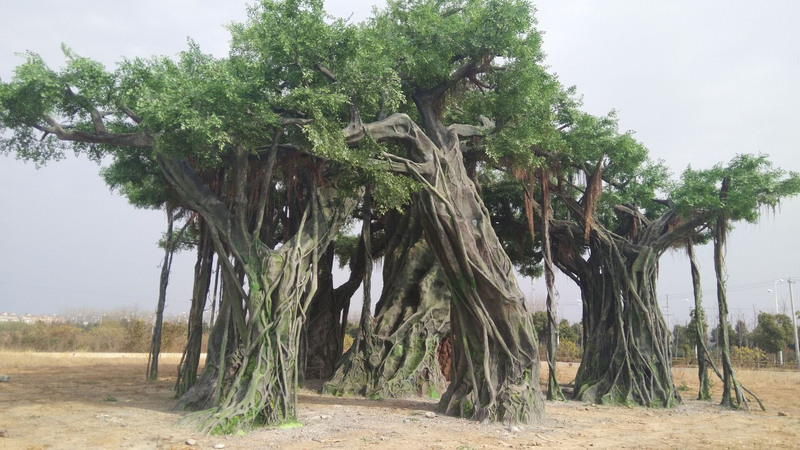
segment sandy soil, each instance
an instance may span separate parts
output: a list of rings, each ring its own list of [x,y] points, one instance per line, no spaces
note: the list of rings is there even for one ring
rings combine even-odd
[[[547,402],[547,418],[542,424],[515,428],[498,424],[486,424],[429,414],[436,409],[434,400],[412,399],[375,401],[359,398],[340,398],[320,395],[309,389],[300,390],[300,428],[257,430],[241,436],[205,436],[179,425],[180,414],[169,411],[175,402],[171,390],[179,355],[165,355],[160,364],[163,376],[155,383],[144,382],[146,355],[50,354],[0,352],[0,374],[9,375],[11,381],[0,383],[0,431],[0,448],[21,449],[60,448],[221,448],[332,448],[439,448],[443,449],[556,447],[573,448],[800,448],[800,373],[793,371],[738,371],[741,381],[760,396],[768,411],[729,411],[713,403],[695,401],[696,373],[693,369],[675,368],[676,384],[688,387],[683,393],[684,404],[672,410],[599,406],[572,402]],[[577,364],[560,366],[564,382],[574,376]],[[192,446],[185,444],[189,439],[196,441]]]

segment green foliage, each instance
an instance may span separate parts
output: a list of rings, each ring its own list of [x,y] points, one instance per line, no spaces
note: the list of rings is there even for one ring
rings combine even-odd
[[[101,175],[106,183],[112,190],[116,190],[126,197],[131,204],[139,208],[156,209],[161,208],[170,197],[174,198],[177,194],[172,193],[160,169],[151,155],[145,151],[132,149],[128,151],[114,153],[111,164],[101,169]]]
[[[699,216],[714,217],[722,215],[730,221],[746,221],[752,223],[757,221],[762,207],[775,208],[781,199],[794,196],[800,193],[800,174],[775,169],[765,155],[738,155],[725,166],[719,164],[708,170],[694,170],[690,167],[683,173],[681,183],[669,196],[674,200],[676,209],[686,218]],[[727,185],[727,192],[722,192],[723,185]]]
[[[665,205],[652,199],[666,191],[684,218],[756,220],[761,206],[774,207],[780,199],[800,192],[800,177],[774,169],[764,156],[738,156],[730,164],[705,171],[686,170],[680,184],[673,188],[663,163],[650,160],[646,147],[629,132],[620,132],[615,113],[597,117],[580,111],[580,99],[574,88],[564,88],[542,63],[541,40],[529,2],[522,0],[392,0],[371,20],[357,26],[326,15],[323,0],[263,0],[250,9],[247,22],[230,26],[232,38],[229,57],[215,59],[193,43],[175,59],[161,57],[127,60],[111,71],[65,47],[66,65],[54,71],[37,55],[28,53],[10,82],[0,83],[0,124],[12,134],[3,138],[2,151],[41,163],[63,157],[68,146],[46,130],[80,134],[72,148],[95,159],[111,155],[113,163],[102,172],[108,184],[140,207],[178,206],[184,198],[171,191],[162,173],[163,157],[181,157],[222,199],[220,208],[242,204],[227,176],[243,165],[246,154],[246,190],[258,185],[268,155],[278,155],[269,205],[277,211],[308,196],[307,190],[322,186],[335,188],[342,195],[351,195],[370,185],[378,215],[407,205],[420,185],[408,177],[388,172],[384,164],[389,156],[408,157],[409,149],[399,142],[381,143],[366,138],[356,146],[346,143],[342,129],[359,114],[364,123],[397,111],[419,120],[414,101],[427,92],[446,93],[434,107],[445,124],[495,123],[464,144],[481,157],[476,169],[483,199],[506,252],[523,275],[539,276],[539,244],[528,230],[523,195],[540,196],[539,188],[518,180],[544,168],[558,184],[559,194],[576,200],[583,196],[595,166],[601,168],[605,179],[595,218],[609,229],[621,223],[617,205],[632,205],[652,218],[664,211]],[[38,346],[79,345],[83,331],[66,326],[51,329],[38,326],[31,332],[16,328],[11,335],[22,345]],[[150,326],[138,319],[123,327],[121,350],[146,351]],[[561,357],[578,358],[580,330],[560,322]],[[133,148],[97,143],[114,133],[141,133],[147,141]],[[358,238],[344,235],[334,245],[341,264],[356,251]],[[287,236],[298,212],[294,210],[261,231]],[[101,326],[87,333],[94,340],[110,340],[120,329]],[[556,218],[576,221],[563,203],[554,205]],[[546,312],[534,313],[534,327],[547,330]],[[464,399],[460,411],[470,417],[478,406]],[[237,417],[220,426],[226,433],[241,427]],[[693,333],[678,328],[675,335],[690,343]],[[165,341],[177,338],[177,329],[165,326]],[[252,189],[242,196],[252,203],[259,193]],[[605,398],[628,399],[613,388]],[[250,277],[254,292],[266,286]],[[250,203],[245,226],[254,221]]]
[[[577,344],[579,339],[579,335],[575,331],[569,323],[567,319],[562,319],[559,323],[558,328],[559,332],[559,336],[561,343],[568,341]]]
[[[334,252],[337,259],[339,268],[342,269],[349,264],[350,261],[354,256],[357,250],[360,239],[360,236],[346,234],[340,231],[333,243],[334,247]]]
[[[721,329],[718,323],[711,331],[711,341],[715,346],[719,346],[721,343]],[[735,333],[735,331],[730,323],[726,323],[728,331],[728,335],[732,337]]]
[[[578,346],[576,342],[568,340],[561,340],[558,347],[556,355],[558,360],[563,361],[580,361],[583,353],[582,348]]]
[[[537,330],[538,340],[540,345],[546,343],[547,338],[547,334],[545,331],[547,328],[547,324],[548,320],[546,311],[534,311],[532,318],[533,325],[535,330]]]
[[[758,323],[752,335],[752,339],[754,344],[768,353],[776,353],[786,348],[793,339],[792,325],[791,320],[788,316],[781,314],[776,315],[763,312],[758,314]]]
[[[193,249],[198,245],[199,239],[199,230],[197,229],[196,222],[193,221],[184,231],[183,234],[179,234],[181,229],[174,228],[172,234],[171,241],[175,252],[178,252]],[[168,234],[164,232],[158,242],[158,247],[166,250]],[[192,220],[190,217],[188,220]]]
[[[514,0],[508,1],[492,0],[483,2],[464,0],[449,1],[433,0],[397,0],[388,2],[387,8],[379,13],[374,20],[375,31],[383,37],[387,51],[393,61],[402,61],[401,71],[404,79],[414,80],[414,84],[423,89],[431,88],[449,80],[452,72],[466,63],[473,62],[479,65],[485,56],[512,55],[518,51],[524,36],[538,34],[532,28],[531,6],[526,1]]]
[[[767,359],[765,352],[758,348],[753,348],[734,346],[731,349],[731,360],[733,364],[742,367],[757,367],[766,365]]]
[[[748,346],[750,338],[748,330],[745,321],[740,319],[736,323],[734,328],[735,334],[732,339],[736,345],[741,347]]]
[[[621,204],[638,206],[651,219],[659,216],[664,210],[664,205],[654,201],[660,192],[668,188],[670,174],[663,162],[650,160],[647,148],[635,139],[632,132],[619,133],[618,120],[615,111],[600,117],[577,111],[570,115],[573,121],[564,132],[564,138],[568,151],[560,153],[558,161],[561,166],[571,168],[580,168],[585,177],[591,175],[599,162],[601,164],[603,179],[613,181],[605,184],[597,206],[597,218],[606,228],[613,229],[618,225],[618,216],[614,207]]]
[[[701,308],[699,316],[696,309],[692,309],[690,312],[690,322],[687,326],[688,330],[687,331],[686,338],[691,347],[696,347],[698,343],[697,340],[697,321],[699,320],[702,328],[706,333],[709,329],[704,312]],[[707,336],[700,337],[705,341]]]

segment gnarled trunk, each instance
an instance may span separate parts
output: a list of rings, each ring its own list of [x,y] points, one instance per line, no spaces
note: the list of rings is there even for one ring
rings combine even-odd
[[[437,349],[442,338],[449,330],[450,295],[445,282],[435,264],[434,258],[424,238],[417,211],[413,209],[400,219],[397,226],[394,218],[387,221],[388,245],[384,262],[383,278],[384,284],[380,299],[376,306],[376,315],[369,325],[371,329],[364,338],[371,340],[351,349],[344,357],[331,381],[325,385],[325,391],[336,395],[355,394],[381,398],[425,395],[437,399],[446,388],[446,382],[439,365]]]
[[[232,308],[242,309],[242,299],[238,292],[236,286],[241,284],[241,279],[231,278],[227,272],[223,272],[223,284],[219,312],[209,335],[207,354],[204,368],[197,381],[180,396],[174,410],[179,411],[198,411],[212,408],[217,405],[219,399],[214,396],[218,392],[217,387],[220,383],[220,377],[225,377],[226,373],[226,358],[236,346],[239,339],[233,319]]]
[[[357,116],[345,131],[349,143],[356,143],[367,134],[377,140],[400,140],[406,143],[410,159],[388,156],[389,169],[409,173],[422,183],[423,187],[415,202],[426,238],[451,292],[451,325],[454,335],[453,345],[452,382],[440,401],[439,410],[445,413],[474,419],[528,423],[540,420],[545,412],[543,398],[539,385],[539,357],[532,317],[523,306],[523,296],[518,286],[511,262],[503,250],[491,225],[489,214],[465,169],[457,129],[444,127],[438,116],[437,102],[441,100],[442,90],[417,93],[414,98],[425,126],[425,132],[405,114],[395,114],[384,120],[364,125]]]
[[[543,397],[539,385],[539,359],[536,336],[531,315],[523,307],[524,297],[518,286],[512,265],[491,226],[489,215],[464,167],[458,138],[453,130],[442,134],[439,146],[429,156],[438,170],[425,177],[429,184],[420,194],[418,203],[426,238],[447,281],[452,294],[451,319],[454,341],[451,384],[441,399],[439,410],[448,414],[481,420],[527,423],[540,421],[544,413]]]
[[[667,337],[668,331],[657,304],[656,285],[659,252],[648,246],[640,246],[618,241],[612,234],[596,226],[590,237],[591,256],[585,261],[577,251],[559,251],[559,265],[575,279],[581,287],[584,310],[583,324],[585,340],[583,357],[575,381],[574,398],[593,403],[616,404],[634,403],[646,406],[671,407],[681,400],[673,382]],[[563,236],[559,245],[569,245]]]
[[[285,423],[296,419],[297,391],[299,372],[300,339],[307,309],[317,289],[315,269],[319,262],[321,250],[327,247],[352,209],[353,200],[335,201],[331,191],[320,192],[312,191],[309,196],[309,203],[293,237],[277,250],[272,250],[258,243],[254,244],[244,268],[248,279],[249,288],[245,312],[231,306],[232,322],[241,338],[238,346],[229,353],[221,348],[219,360],[225,361],[225,372],[220,375],[215,394],[219,401],[212,410],[197,413],[187,418],[207,431],[227,433],[256,425]]]

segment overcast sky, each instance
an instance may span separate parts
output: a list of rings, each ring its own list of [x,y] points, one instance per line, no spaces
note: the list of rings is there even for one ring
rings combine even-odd
[[[796,26],[800,2],[688,1],[655,2],[550,0],[537,2],[539,27],[543,32],[547,63],[565,85],[577,85],[587,111],[598,115],[617,110],[622,130],[633,130],[655,158],[663,159],[677,176],[688,165],[702,169],[730,159],[738,153],[767,153],[783,169],[800,171],[796,148],[800,139],[800,28]],[[38,170],[11,157],[0,157],[0,310],[21,313],[56,313],[71,308],[111,309],[137,305],[140,311],[154,310],[161,253],[155,244],[166,224],[163,212],[133,209],[122,197],[109,193],[93,163],[73,157]],[[111,67],[123,57],[173,55],[185,48],[189,36],[205,51],[222,57],[227,54],[228,34],[223,25],[244,19],[246,1],[143,1],[122,3],[106,1],[65,2],[37,0],[5,0],[0,17],[0,77],[6,82],[22,59],[14,54],[28,50],[41,54],[53,67],[61,64],[60,43]],[[759,225],[738,225],[729,242],[728,257],[731,315],[752,321],[755,310],[775,311],[775,299],[770,291],[776,279],[800,275],[795,254],[800,248],[800,238],[794,228],[800,223],[800,200],[789,200],[774,214],[766,214]],[[669,295],[671,323],[686,323],[691,284],[685,258],[681,253],[669,253],[663,257],[658,296],[664,310]],[[194,255],[187,253],[177,257],[168,296],[168,315],[188,311]],[[704,277],[705,303],[710,319],[716,316],[711,248],[703,248],[699,255]],[[328,1],[329,12],[358,21],[368,16],[373,2]],[[559,284],[561,312],[573,322],[579,318],[578,290],[562,279]],[[527,296],[543,297],[543,283],[524,282],[522,287]],[[778,283],[779,308],[788,308],[788,286]]]

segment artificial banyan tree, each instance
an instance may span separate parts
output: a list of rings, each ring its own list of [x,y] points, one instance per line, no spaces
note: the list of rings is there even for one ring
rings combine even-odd
[[[440,396],[439,412],[477,420],[535,423],[544,416],[537,334],[515,274],[515,264],[526,269],[544,257],[550,281],[553,263],[576,281],[582,289],[585,350],[573,395],[582,400],[670,406],[680,400],[671,378],[667,331],[657,306],[655,282],[660,254],[714,223],[720,234],[731,220],[752,219],[752,210],[800,190],[796,177],[741,163],[732,168],[770,176],[748,178],[729,168],[684,175],[683,187],[664,202],[652,200],[666,186],[664,172],[647,162],[646,150],[627,134],[618,134],[614,118],[582,114],[573,91],[546,72],[531,5],[524,0],[392,2],[359,27],[327,16],[320,0],[265,0],[251,10],[247,23],[233,25],[230,55],[216,59],[193,44],[176,58],[128,59],[112,71],[65,48],[66,67],[55,71],[31,53],[10,82],[0,84],[0,124],[13,134],[2,139],[3,150],[40,163],[60,158],[68,147],[95,159],[112,158],[130,188],[159,182],[175,196],[171,200],[198,217],[198,260],[187,349],[177,385],[179,409],[198,410],[186,418],[205,431],[226,433],[255,426],[291,422],[297,419],[297,387],[308,377],[328,378],[327,392],[382,397],[412,395]],[[198,375],[202,317],[215,258],[221,274],[223,296],[210,334],[205,368]],[[348,280],[335,287],[332,276],[336,246],[346,241],[341,232],[360,219],[363,232],[350,253]],[[355,345],[340,359],[350,299],[361,285],[365,301]],[[492,185],[502,179],[516,183],[517,198],[496,209],[478,182]],[[370,318],[371,265],[382,256],[384,281],[374,318]],[[514,229],[531,238],[525,243],[493,228],[516,220],[528,222]],[[452,350],[448,385],[437,357],[443,347]],[[722,173],[739,190],[723,197],[715,189]],[[549,283],[550,339],[554,336],[554,294]],[[549,394],[555,393],[554,352],[551,344]],[[159,176],[141,177],[135,174],[143,165]],[[536,240],[535,213],[545,236]],[[740,195],[754,197],[756,206],[741,200]],[[515,218],[498,220],[498,210]]]
[[[2,122],[16,132],[9,145],[23,157],[44,161],[60,154],[67,143],[98,158],[134,149],[153,160],[184,206],[201,216],[223,274],[224,294],[210,340],[206,367],[195,383],[183,383],[180,407],[206,409],[188,417],[206,431],[229,432],[254,425],[282,423],[296,418],[296,391],[309,349],[319,338],[306,327],[307,313],[322,311],[320,285],[328,291],[329,246],[360,200],[366,183],[376,194],[376,203],[385,209],[414,209],[429,252],[424,258],[431,275],[419,279],[451,300],[417,312],[434,311],[438,324],[424,326],[432,338],[425,350],[435,347],[433,337],[446,329],[445,311],[449,309],[453,334],[452,383],[442,395],[442,411],[466,417],[517,422],[537,421],[543,414],[534,331],[509,260],[499,244],[477,190],[463,168],[461,140],[484,136],[484,126],[445,125],[447,100],[487,84],[495,56],[539,42],[520,40],[530,27],[528,4],[509,2],[445,10],[440,4],[434,17],[409,15],[417,6],[394,3],[368,27],[360,29],[341,22],[327,23],[320,1],[264,2],[251,12],[250,22],[233,28],[231,56],[216,60],[193,45],[176,59],[126,60],[114,73],[66,49],[67,65],[61,72],[49,70],[41,59],[32,54],[9,85],[3,85]],[[427,28],[436,33],[455,33],[460,44],[445,49],[435,35],[410,44],[378,38],[388,32],[410,37],[428,20],[449,22],[452,28]],[[483,43],[473,48],[465,42],[465,30],[486,30],[479,38]],[[435,391],[444,388],[432,360],[427,371]],[[22,107],[35,91],[37,104]],[[44,132],[44,139],[29,139],[33,132]],[[360,117],[378,117],[375,122],[362,122]]]
[[[422,395],[438,398],[447,386],[439,359],[439,348],[450,329],[450,292],[423,234],[418,212],[411,210],[405,214],[391,213],[385,222],[387,246],[383,262],[383,288],[375,309],[375,318],[360,325],[370,327],[366,330],[360,330],[355,342],[341,360],[333,377],[325,384],[324,391],[335,395],[354,394],[380,398]]]

